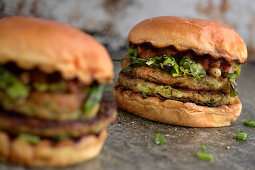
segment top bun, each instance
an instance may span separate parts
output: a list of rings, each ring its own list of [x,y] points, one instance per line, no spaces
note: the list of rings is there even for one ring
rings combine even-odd
[[[111,59],[103,45],[98,42],[87,34],[71,26],[65,24],[47,20],[33,18],[19,17],[7,17],[0,19],[0,63],[3,64],[9,62],[15,62],[20,68],[27,69],[31,69],[37,67],[47,73],[51,73],[57,71],[66,79],[71,79],[75,78],[88,85],[94,81],[101,83],[107,81],[111,82],[113,78],[113,65]]]
[[[162,48],[170,46],[174,46],[177,50],[182,51],[190,49],[194,51],[199,55],[203,55],[208,54],[217,59],[224,58],[228,61],[233,61],[237,60],[241,63],[245,62],[247,58],[247,50],[246,45],[242,38],[232,29],[225,25],[216,22],[200,19],[187,19],[180,17],[164,16],[162,17],[151,18],[141,22],[134,27],[130,32],[128,38],[129,43],[138,44],[149,43],[158,48]]]

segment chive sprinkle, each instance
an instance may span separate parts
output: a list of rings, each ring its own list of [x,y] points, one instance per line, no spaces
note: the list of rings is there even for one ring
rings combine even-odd
[[[197,152],[197,154],[196,154],[199,159],[207,161],[212,161],[214,158],[212,154],[204,152]]]
[[[201,148],[202,151],[205,151],[207,149],[206,145],[202,145]]]
[[[142,93],[143,98],[147,98],[148,97],[144,91],[140,92]]]
[[[18,139],[20,139],[28,142],[32,144],[37,144],[40,140],[41,139],[37,136],[29,135],[30,134],[25,134],[21,133],[23,134],[19,134]]]
[[[255,120],[248,119],[244,122],[244,126],[245,125],[249,127],[255,127]]]
[[[68,139],[69,138],[65,135],[63,134],[59,134],[55,136],[55,139],[58,141],[63,141]]]
[[[158,145],[162,145],[164,142],[164,135],[160,133],[156,133],[153,141],[154,141],[154,143]]]
[[[238,132],[240,133],[236,133],[236,139],[241,140],[247,140],[247,133],[242,133]]]

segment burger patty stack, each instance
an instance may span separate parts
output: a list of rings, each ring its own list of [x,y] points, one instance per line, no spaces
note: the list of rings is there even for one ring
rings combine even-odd
[[[233,30],[225,25],[206,20],[198,19],[193,19],[189,20],[178,17],[158,17],[145,20],[138,24],[130,31],[128,39],[130,48],[127,55],[122,60],[121,65],[123,69],[119,74],[118,82],[115,85],[114,97],[119,107],[125,110],[145,118],[171,124],[195,127],[216,127],[229,125],[233,121],[240,115],[242,106],[237,96],[236,81],[240,75],[241,69],[240,64],[245,62],[247,58],[247,51],[245,43],[239,35]]]
[[[62,166],[76,163],[93,158],[100,152],[107,135],[106,127],[115,120],[115,109],[113,103],[102,99],[104,88],[104,83],[108,82],[112,82],[113,74],[113,66],[110,58],[104,47],[90,36],[70,26],[52,21],[32,18],[16,17],[7,17],[0,19],[0,102],[1,107],[0,116],[0,158],[2,161],[14,163],[22,165],[39,167],[50,166]]]

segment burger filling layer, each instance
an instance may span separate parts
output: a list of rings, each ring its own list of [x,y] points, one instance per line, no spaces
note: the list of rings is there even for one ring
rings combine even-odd
[[[84,117],[92,117],[96,115],[99,109],[104,87],[101,84],[85,85],[76,80],[64,80],[59,73],[54,73],[48,74],[43,72],[38,69],[30,70],[29,71],[21,69],[12,64],[7,64],[0,67],[0,102],[1,106],[4,110],[11,111],[29,116],[32,116],[44,119],[65,120],[72,120]]]
[[[148,96],[158,97],[159,98],[163,100],[165,99],[169,99],[181,101],[186,102],[192,102],[201,105],[213,106],[224,105],[233,104],[236,98],[237,97],[230,97],[230,94],[219,93],[217,92],[200,91],[177,88],[168,85],[158,84],[143,80],[143,79],[136,78],[127,76],[123,74],[119,74],[119,85],[136,93],[144,93]]]
[[[133,91],[135,93],[142,93],[148,96],[158,97],[163,100],[176,100],[184,102],[192,102],[201,105],[216,107],[216,106],[233,104],[237,98],[236,81],[240,74],[241,69],[240,65],[237,61],[229,62],[224,59],[214,59],[208,55],[202,56],[197,56],[193,51],[178,51],[172,47],[158,49],[146,44],[135,46],[128,51],[128,55],[122,59],[122,64],[123,70],[121,71],[117,85],[125,89]]]
[[[13,63],[9,63],[0,66],[0,104],[1,108],[0,117],[0,130],[6,131],[12,136],[18,137],[32,144],[36,144],[33,139],[37,139],[37,143],[42,138],[48,138],[54,141],[55,139],[60,140],[68,138],[75,139],[91,134],[97,135],[102,130],[106,128],[115,118],[115,111],[113,103],[101,100],[104,89],[104,84],[93,83],[92,85],[88,85],[81,83],[78,79],[66,80],[58,72],[52,73],[47,73],[43,72],[38,69],[26,70],[20,68]]]

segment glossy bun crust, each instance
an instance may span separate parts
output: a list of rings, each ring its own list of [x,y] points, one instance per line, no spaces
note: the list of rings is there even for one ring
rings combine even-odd
[[[170,46],[174,46],[178,51],[192,50],[199,55],[203,55],[207,54],[211,55],[214,59],[224,58],[228,61],[233,61],[237,60],[241,63],[245,62],[247,58],[247,50],[246,45],[242,38],[232,29],[225,25],[216,22],[200,19],[187,19],[180,17],[165,16],[161,17],[152,18],[145,20],[137,24],[130,32],[128,38],[129,44],[134,44],[138,45],[144,43],[149,43],[158,48],[162,48]]]
[[[158,121],[164,123],[184,126],[193,127],[217,127],[228,126],[232,122],[237,119],[241,112],[242,106],[241,102],[237,99],[235,104],[231,105],[223,105],[218,107],[214,107],[200,106],[193,103],[185,103],[173,100],[168,100],[162,101],[156,97],[149,97],[144,99],[141,94],[136,94],[130,91],[125,91],[120,88],[114,89],[114,97],[118,106],[122,109],[135,114],[141,117],[151,120]]]
[[[112,81],[113,75],[113,65],[111,59],[103,45],[98,42],[87,34],[71,26],[53,21],[33,18],[19,17],[7,17],[0,19],[0,63],[3,64],[7,62],[15,62],[20,67],[24,69],[31,69],[35,67],[39,67],[43,71],[47,73],[59,71],[65,79],[77,78],[84,83],[89,84],[96,80],[100,83],[107,81]]]
[[[59,167],[79,163],[93,158],[98,155],[102,147],[107,136],[107,130],[102,130],[98,136],[94,135],[89,135],[82,137],[77,141],[69,140],[65,141],[61,141],[53,145],[50,140],[42,140],[38,143],[34,145],[30,144],[24,140],[18,139],[12,139],[7,133],[0,131],[0,160],[5,162],[9,162],[25,166],[32,167]]]

